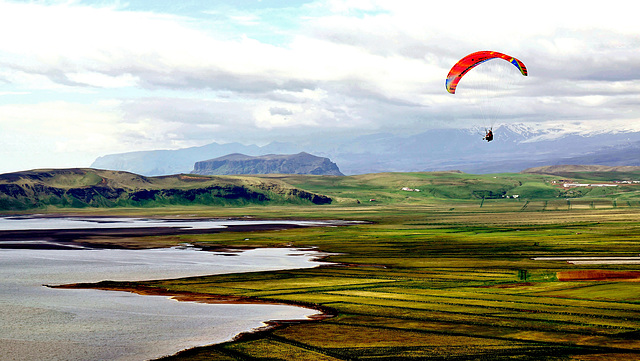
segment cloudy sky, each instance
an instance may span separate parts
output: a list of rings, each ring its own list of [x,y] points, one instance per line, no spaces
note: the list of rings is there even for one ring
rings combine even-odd
[[[375,0],[270,0],[164,1],[148,0],[0,1],[0,145],[0,172],[37,168],[89,166],[98,155],[139,150],[172,149],[211,143],[241,142],[247,145],[344,134],[353,135],[381,132],[418,133],[433,128],[470,126],[476,117],[473,104],[445,91],[444,80],[451,66],[464,55],[479,50],[495,50],[515,56],[526,64],[530,73],[501,95],[500,101],[508,103],[497,121],[502,124],[513,122],[588,132],[603,127],[625,130],[640,130],[640,23],[630,1],[540,1],[533,3],[502,1],[451,1]]]

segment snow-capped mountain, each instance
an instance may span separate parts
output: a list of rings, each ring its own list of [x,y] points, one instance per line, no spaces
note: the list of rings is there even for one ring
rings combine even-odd
[[[108,155],[97,159],[91,167],[127,171],[145,175],[160,175],[190,172],[195,162],[235,153],[257,156],[268,154],[292,154],[304,151],[315,155],[329,158],[336,163],[345,174],[356,174],[381,172],[450,170],[454,169],[472,173],[517,172],[530,167],[545,165],[570,164],[640,165],[640,131],[623,128],[596,129],[576,123],[565,127],[534,124],[510,124],[494,128],[494,142],[483,141],[484,129],[435,129],[412,135],[400,135],[381,133],[349,138],[320,138],[271,143],[265,146],[212,143],[204,146],[172,150],[137,152]]]

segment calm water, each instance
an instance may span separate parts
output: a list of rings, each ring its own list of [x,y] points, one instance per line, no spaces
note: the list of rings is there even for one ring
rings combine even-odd
[[[170,278],[223,273],[315,267],[320,263],[312,261],[317,252],[287,249],[258,249],[246,251],[233,256],[196,250],[175,248],[143,250],[83,249],[69,250],[0,249],[0,359],[5,360],[146,360],[174,353],[185,348],[225,341],[241,332],[262,326],[264,320],[304,318],[317,312],[296,307],[272,305],[214,305],[175,301],[162,296],[141,296],[124,292],[89,290],[50,289],[41,285],[110,280],[136,280]],[[27,221],[30,227],[48,227],[54,222],[60,224],[93,225],[94,221],[73,219],[41,219],[43,223],[22,219],[15,222]],[[11,219],[0,218],[0,229],[20,229]],[[119,228],[124,220],[110,223],[100,218],[101,225],[116,224]],[[148,226],[148,220],[140,220],[140,226]],[[137,220],[126,220],[133,227]],[[191,226],[204,226],[189,222]]]
[[[195,229],[211,229],[224,228],[228,226],[237,225],[286,224],[295,225],[309,226],[320,225],[330,225],[344,222],[336,221],[310,221],[278,220],[278,221],[266,220],[211,219],[201,220],[156,219],[113,217],[30,217],[0,217],[0,230],[29,230],[52,229],[80,229],[111,228],[140,228],[163,227]]]

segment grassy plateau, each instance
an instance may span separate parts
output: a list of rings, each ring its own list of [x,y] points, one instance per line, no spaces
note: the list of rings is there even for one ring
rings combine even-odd
[[[243,298],[316,307],[335,316],[308,322],[281,322],[267,331],[246,335],[230,342],[193,349],[165,358],[169,360],[609,360],[640,360],[640,264],[571,264],[564,259],[579,257],[637,257],[640,250],[640,186],[564,188],[553,182],[560,176],[525,174],[476,175],[445,173],[396,173],[342,177],[304,176],[278,176],[266,177],[306,191],[331,197],[332,204],[217,206],[173,206],[150,208],[120,208],[64,209],[67,214],[130,215],[168,217],[240,217],[306,219],[342,219],[368,221],[351,226],[152,237],[141,237],[127,242],[155,246],[187,242],[198,245],[238,247],[314,247],[329,254],[326,266],[310,269],[234,274],[141,282],[109,282],[109,287],[156,289],[160,291]],[[589,182],[589,174],[582,174],[574,182]],[[534,260],[538,257],[558,257],[554,259]],[[58,208],[47,208],[51,212],[63,212]]]

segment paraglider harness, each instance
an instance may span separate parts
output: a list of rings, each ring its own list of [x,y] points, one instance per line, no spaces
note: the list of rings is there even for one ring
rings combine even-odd
[[[487,140],[485,141],[489,142],[493,140],[493,136],[492,129],[488,129],[490,130],[485,130],[486,132],[486,134],[483,140]]]

